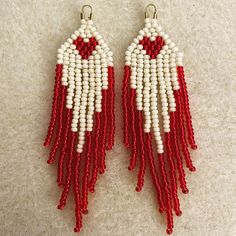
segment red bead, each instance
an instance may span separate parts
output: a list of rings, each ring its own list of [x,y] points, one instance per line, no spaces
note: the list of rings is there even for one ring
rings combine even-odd
[[[164,212],[164,208],[159,208],[159,212],[162,213]]]
[[[80,56],[81,54],[82,59],[88,59],[92,54],[92,53],[95,49],[98,44],[95,38],[93,37],[89,39],[89,42],[84,42],[82,38],[80,37],[77,38],[77,39],[73,41],[73,43],[76,47],[76,48],[79,52]]]
[[[77,227],[75,227],[74,230],[75,233],[80,232],[81,228]]]
[[[88,210],[86,209],[87,210],[82,210],[82,213],[86,215],[88,214]]]
[[[141,188],[137,186],[135,189],[138,193],[139,192],[141,191]]]
[[[164,45],[164,41],[160,36],[156,37],[156,40],[154,41],[150,41],[148,37],[145,36],[143,40],[139,41],[139,44],[143,45],[143,49],[146,50],[147,54],[152,58],[150,59],[155,59],[159,53],[161,49]]]
[[[172,234],[173,230],[170,228],[169,228],[166,230],[167,234]]]
[[[180,212],[176,212],[177,217],[178,216],[181,216],[182,215],[182,211],[178,211]]]
[[[60,205],[59,205],[56,207],[60,210],[63,210],[64,206]]]
[[[190,191],[186,188],[181,191],[185,194],[188,194],[189,192]]]

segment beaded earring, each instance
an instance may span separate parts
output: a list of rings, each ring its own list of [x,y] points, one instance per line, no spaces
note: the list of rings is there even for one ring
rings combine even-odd
[[[157,194],[157,200],[159,204],[159,211],[166,214],[167,224],[167,233],[171,234],[173,230],[173,210],[179,217],[181,213],[177,189],[178,182],[183,193],[188,193],[183,164],[184,159],[187,168],[191,171],[195,171],[188,148],[189,145],[194,150],[198,148],[195,143],[188,98],[183,65],[183,55],[171,40],[167,34],[163,32],[161,27],[157,21],[157,13],[155,4],[150,4],[146,7],[145,18],[145,26],[126,51],[123,86],[124,135],[124,143],[126,147],[131,149],[130,163],[128,169],[132,171],[139,162],[139,167],[136,191],[141,191],[144,184],[144,175],[148,164],[150,171]],[[151,16],[150,8],[154,8],[154,14]],[[153,150],[153,143],[155,146]]]
[[[115,127],[114,118],[114,73],[112,53],[103,39],[98,33],[92,21],[92,6],[86,5],[82,7],[81,20],[81,27],[73,33],[69,39],[58,50],[54,91],[51,118],[44,146],[49,146],[53,142],[49,158],[47,162],[52,165],[57,159],[58,165],[58,174],[57,181],[59,186],[63,188],[62,194],[57,208],[62,209],[65,207],[68,195],[71,187],[73,188],[75,200],[75,211],[76,225],[73,231],[80,232],[82,225],[82,213],[87,214],[88,202],[88,191],[94,192],[95,184],[99,173],[103,174],[106,168],[105,161],[106,150],[110,150],[113,146],[114,142],[114,131]]]

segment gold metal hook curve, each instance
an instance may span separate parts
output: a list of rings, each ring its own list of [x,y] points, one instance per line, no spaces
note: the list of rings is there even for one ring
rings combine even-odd
[[[154,13],[152,17],[153,19],[157,19],[157,8],[155,4],[151,3],[152,4],[148,4],[145,9],[145,18],[149,18],[150,15],[148,11],[149,8],[152,7],[154,8]]]
[[[81,15],[81,19],[86,19],[85,8],[89,8],[90,9],[90,13],[87,17],[88,20],[91,20],[93,15],[93,10],[91,5],[83,5],[82,8]]]

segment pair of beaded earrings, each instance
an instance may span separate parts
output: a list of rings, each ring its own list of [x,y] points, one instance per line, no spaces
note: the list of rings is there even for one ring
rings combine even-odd
[[[150,4],[146,7],[145,16],[145,26],[129,47],[125,54],[125,61],[123,87],[124,137],[124,145],[131,150],[130,163],[128,169],[132,170],[138,165],[139,169],[136,190],[141,191],[143,186],[146,169],[149,168],[157,195],[157,200],[160,212],[166,214],[167,228],[167,233],[171,234],[173,230],[173,211],[179,217],[181,213],[178,193],[178,184],[183,193],[188,193],[183,162],[190,171],[195,171],[188,148],[196,149],[197,147],[195,143],[183,66],[183,55],[165,33],[157,22],[157,14],[155,5]],[[58,208],[64,209],[71,187],[74,192],[76,225],[73,231],[80,232],[82,225],[82,214],[88,214],[88,192],[94,192],[95,186],[99,173],[104,174],[106,167],[105,161],[106,151],[112,149],[114,142],[115,121],[114,106],[114,71],[112,53],[103,39],[98,33],[93,24],[91,6],[87,5],[82,7],[81,20],[81,27],[73,33],[70,37],[58,50],[54,91],[51,118],[44,146],[48,146],[53,143],[48,161],[49,165],[58,160],[58,174],[57,181],[59,186],[63,188]],[[149,10],[154,6],[154,13],[152,17]],[[90,14],[85,14],[85,8],[90,8]]]

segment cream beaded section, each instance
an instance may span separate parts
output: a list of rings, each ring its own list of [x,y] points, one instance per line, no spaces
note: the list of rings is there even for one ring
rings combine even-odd
[[[144,123],[143,128],[145,133],[149,133],[153,129],[155,140],[157,144],[157,153],[164,153],[161,135],[161,128],[166,133],[170,132],[170,117],[169,112],[176,112],[176,104],[174,94],[174,90],[179,90],[178,76],[177,73],[177,66],[183,66],[183,54],[178,52],[178,49],[175,44],[163,30],[161,26],[158,24],[156,19],[147,18],[145,21],[145,27],[139,31],[139,35],[132,42],[125,54],[126,65],[131,67],[130,88],[136,90],[136,107],[138,111],[143,111],[144,115]],[[144,40],[149,40],[148,44],[153,44],[153,50],[160,50],[155,57],[151,53],[143,44]],[[164,44],[158,49],[158,43],[154,43],[160,39]],[[158,113],[158,107],[161,106],[161,114]],[[162,127],[160,127],[160,118],[162,121]]]
[[[58,49],[57,64],[62,64],[63,66],[62,77],[61,82],[63,86],[67,86],[66,108],[74,110],[71,125],[71,129],[74,133],[78,131],[78,140],[77,151],[82,154],[83,148],[85,141],[85,131],[93,131],[93,118],[94,112],[102,112],[102,89],[108,89],[108,67],[113,65],[113,57],[112,53],[103,39],[101,35],[99,35],[94,25],[92,20],[87,20],[83,19],[81,27],[73,33],[69,39]],[[89,44],[91,38],[96,39],[96,45],[90,56],[85,59],[81,57],[80,52],[77,48],[74,42],[78,37],[82,38],[83,42]]]

